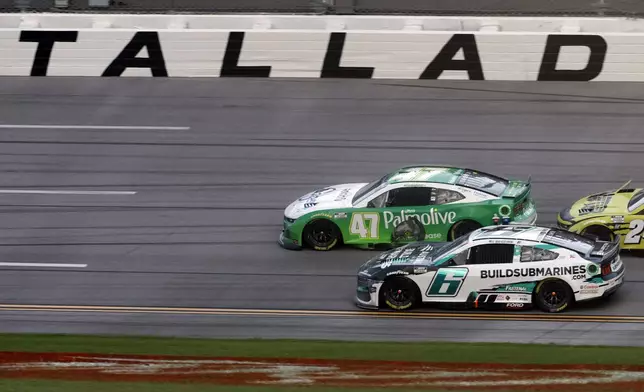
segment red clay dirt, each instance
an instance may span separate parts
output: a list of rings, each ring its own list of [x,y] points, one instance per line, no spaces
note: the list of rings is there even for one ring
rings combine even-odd
[[[546,390],[587,391],[644,391],[644,366],[554,365],[524,365],[385,361],[252,358],[197,357],[87,354],[79,353],[40,353],[0,352],[0,379],[49,379],[66,380],[150,382],[179,383],[207,383],[225,385],[359,387],[388,387],[484,390],[509,390],[516,389],[524,391]]]

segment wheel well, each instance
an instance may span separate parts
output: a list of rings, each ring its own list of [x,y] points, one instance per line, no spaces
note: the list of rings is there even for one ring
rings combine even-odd
[[[414,281],[406,277],[398,276],[391,276],[384,279],[383,283],[381,286],[381,288],[385,286],[388,282],[399,280],[397,281],[402,281],[411,286],[415,288],[416,296],[416,302],[422,302],[422,293],[418,284]],[[381,307],[384,301],[382,288],[378,294],[379,299],[378,302]]]
[[[453,229],[458,225],[465,223],[470,223],[478,227],[477,228],[477,229],[482,227],[482,225],[478,222],[474,220],[470,219],[464,219],[454,223],[449,229],[448,234],[448,238],[449,242],[454,240],[452,233]]]
[[[550,277],[542,280],[538,282],[533,290],[532,295],[533,303],[534,305],[534,300],[536,296],[537,292],[539,288],[543,283],[553,281],[557,281],[563,283],[568,289],[572,295],[572,300],[574,303],[575,299],[574,291],[572,288],[569,283],[562,279],[560,278]]]
[[[609,236],[609,240],[614,237],[613,236],[613,231],[609,228],[603,225],[591,225],[581,230],[581,233],[586,234],[594,234],[599,236],[599,234],[597,233],[604,234],[608,234]]]
[[[325,221],[333,225],[337,229],[338,235],[338,241],[340,244],[344,244],[342,231],[336,223],[328,219],[324,218],[320,218],[312,220],[305,225],[302,231],[302,238],[300,239],[302,244],[304,244],[306,240],[304,240],[308,230],[309,230],[312,225],[316,223],[321,221]]]

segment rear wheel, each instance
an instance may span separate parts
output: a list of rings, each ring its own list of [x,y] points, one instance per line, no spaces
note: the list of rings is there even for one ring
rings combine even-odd
[[[536,306],[542,311],[550,313],[556,313],[564,311],[567,308],[574,302],[574,294],[568,284],[561,280],[557,279],[547,279],[542,281],[536,286],[534,294],[534,301]]]
[[[405,278],[392,278],[385,281],[382,286],[380,291],[382,300],[387,307],[394,310],[403,310],[412,308],[420,299],[419,290],[415,283]]]
[[[596,236],[599,240],[606,241],[612,241],[614,238],[612,231],[606,227],[602,226],[589,226],[581,231],[581,235],[589,235]]]
[[[449,240],[454,240],[460,237],[468,234],[475,230],[479,229],[481,227],[478,223],[469,220],[465,220],[455,223],[450,230],[449,235]]]
[[[340,241],[341,233],[338,227],[333,222],[323,219],[321,220],[314,221],[307,225],[304,234],[304,241],[315,250],[327,251],[333,249]]]

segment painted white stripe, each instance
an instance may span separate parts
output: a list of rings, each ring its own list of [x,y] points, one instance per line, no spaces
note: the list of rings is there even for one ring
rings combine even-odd
[[[50,194],[73,195],[133,195],[137,193],[136,191],[92,191],[70,190],[30,190],[8,189],[0,189],[0,194]]]
[[[0,262],[0,266],[11,267],[41,267],[64,268],[83,268],[87,267],[87,264],[67,264],[45,263],[23,263],[15,262],[17,263],[11,262]]]
[[[120,126],[98,125],[51,125],[43,124],[39,125],[19,124],[0,124],[0,128],[5,129],[82,129],[105,130],[190,130],[192,127],[182,126]]]

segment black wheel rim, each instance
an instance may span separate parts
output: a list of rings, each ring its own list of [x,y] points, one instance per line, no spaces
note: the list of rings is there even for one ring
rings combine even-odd
[[[326,224],[316,224],[312,229],[309,235],[309,237],[316,246],[323,247],[330,246],[336,238],[336,234],[334,229],[332,225]]]
[[[556,284],[550,284],[545,286],[541,292],[541,297],[545,305],[551,308],[558,308],[564,305],[567,301],[567,293],[565,289],[562,285]]]
[[[406,288],[402,287],[396,287],[390,288],[385,292],[386,299],[394,305],[399,307],[407,305],[412,299],[412,294],[410,290]]]

